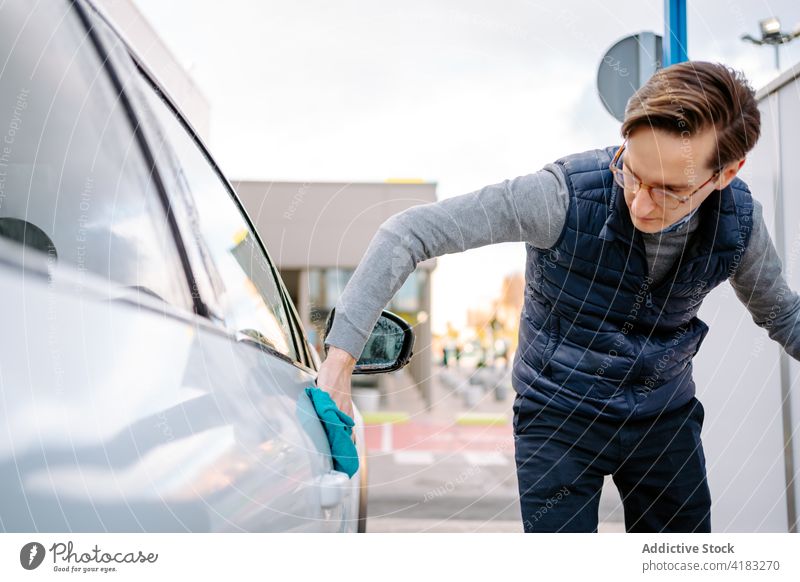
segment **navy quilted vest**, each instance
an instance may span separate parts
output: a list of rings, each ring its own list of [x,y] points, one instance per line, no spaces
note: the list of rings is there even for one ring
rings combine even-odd
[[[690,400],[695,392],[691,363],[708,331],[708,326],[695,315],[707,293],[731,276],[748,244],[751,230],[752,200],[746,184],[736,177],[723,191],[715,190],[699,207],[700,222],[683,253],[660,283],[649,278],[643,235],[632,224],[622,189],[614,183],[608,167],[617,147],[608,147],[567,156],[557,161],[566,173],[570,199],[565,227],[552,249],[539,249],[527,243],[526,287],[519,331],[519,344],[514,358],[512,382],[517,393],[568,412],[609,418],[644,417],[675,409]]]

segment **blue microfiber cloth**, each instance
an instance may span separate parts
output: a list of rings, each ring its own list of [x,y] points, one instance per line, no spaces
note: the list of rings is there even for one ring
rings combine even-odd
[[[305,389],[325,429],[329,441],[334,469],[346,473],[351,477],[357,472],[359,465],[357,448],[352,440],[352,429],[355,421],[348,415],[341,411],[327,392],[319,388],[311,386]]]

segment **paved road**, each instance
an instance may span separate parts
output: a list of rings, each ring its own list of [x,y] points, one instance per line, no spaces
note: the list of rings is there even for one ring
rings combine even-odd
[[[385,423],[366,426],[366,437],[369,459],[369,474],[368,532],[522,532],[514,456],[513,432],[510,423],[482,426],[461,425],[441,414],[412,414],[409,422],[398,424]],[[601,499],[600,510],[601,532],[624,532],[622,512],[616,488],[608,477]],[[506,402],[494,403],[495,410],[508,410],[508,420],[513,396],[509,396]],[[478,408],[458,410],[458,401],[454,399],[452,419],[465,410],[475,412]]]

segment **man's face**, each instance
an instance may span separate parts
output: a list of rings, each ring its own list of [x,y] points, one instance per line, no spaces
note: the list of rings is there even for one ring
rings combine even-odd
[[[712,128],[690,136],[682,136],[647,127],[636,129],[629,137],[622,157],[623,169],[634,174],[646,185],[666,188],[681,196],[688,196],[716,173],[706,165],[715,152],[716,132]],[[635,195],[630,188],[625,188],[625,198],[632,222],[636,228],[645,233],[655,233],[673,224],[696,208],[717,188],[722,189],[734,178],[743,161],[730,163],[717,178],[706,184],[687,201],[679,204],[674,209],[657,204],[651,197],[647,186],[642,186]]]

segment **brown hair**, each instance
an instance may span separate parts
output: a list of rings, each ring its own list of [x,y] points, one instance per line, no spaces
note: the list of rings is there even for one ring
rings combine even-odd
[[[622,136],[626,137],[636,129],[643,126],[660,129],[679,136],[693,135],[712,127],[716,129],[716,151],[707,166],[712,169],[719,169],[731,162],[743,158],[755,145],[760,135],[760,116],[754,92],[743,74],[722,64],[702,61],[687,61],[658,70],[628,101],[621,130]]]

